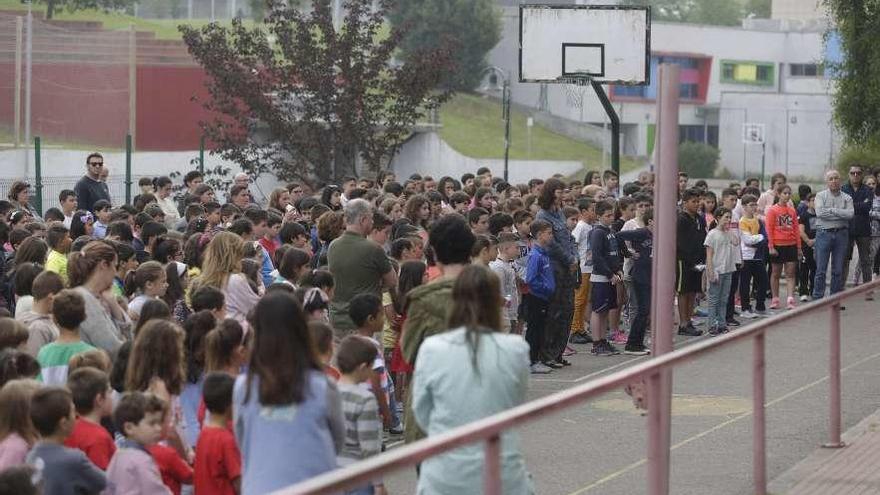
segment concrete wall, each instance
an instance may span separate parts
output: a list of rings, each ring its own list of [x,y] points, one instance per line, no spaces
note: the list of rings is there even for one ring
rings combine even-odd
[[[476,159],[462,155],[443,141],[437,133],[429,132],[416,135],[406,144],[392,162],[391,167],[399,178],[405,178],[414,173],[429,174],[436,179],[446,175],[457,178],[466,173],[473,173],[481,166],[488,166],[495,176],[503,176],[503,159]],[[525,183],[533,177],[546,178],[558,173],[569,175],[582,169],[582,162],[576,161],[509,160],[509,182],[516,183]]]

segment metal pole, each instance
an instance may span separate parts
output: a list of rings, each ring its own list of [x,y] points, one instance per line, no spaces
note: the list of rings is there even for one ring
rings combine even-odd
[[[22,77],[23,37],[23,18],[19,16],[16,19],[16,36],[15,59],[14,101],[14,143],[16,147],[21,143],[21,99]]]
[[[790,111],[789,109],[786,109],[785,118],[785,173],[787,178],[789,171],[789,142],[790,126],[791,124],[789,115]]]
[[[505,124],[504,151],[504,164],[503,177],[505,182],[509,182],[509,159],[510,137],[510,122],[511,118],[510,111],[511,100],[510,96],[510,87],[508,78],[505,75],[503,83],[503,116]]]
[[[761,179],[760,183],[762,192],[764,190],[765,172],[765,167],[766,145],[766,135],[762,144],[761,170]]]
[[[766,429],[765,406],[765,333],[760,333],[755,336],[753,348],[753,367],[752,371],[753,377],[753,479],[755,486],[755,495],[765,495],[767,482],[766,477]]]
[[[841,391],[840,316],[841,305],[839,302],[832,304],[830,313],[829,364],[829,387],[830,421],[829,441],[821,446],[827,448],[839,448],[845,446],[841,439]]]
[[[596,93],[598,98],[610,120],[611,128],[611,168],[619,178],[620,172],[620,120],[604,89],[600,83],[594,80],[591,84]],[[618,193],[620,186],[618,183]]]
[[[205,142],[205,136],[201,134],[199,144],[199,172],[204,175],[204,164]]]
[[[662,64],[659,69],[655,150],[658,158],[654,196],[655,214],[654,239],[654,260],[652,268],[652,290],[651,323],[655,336],[652,342],[654,356],[673,351],[674,312],[669,309],[674,297],[674,279],[675,275],[678,171],[678,133],[680,68],[674,65]],[[669,483],[672,375],[671,370],[665,370],[650,377],[648,391],[649,396],[648,411],[648,495],[668,495]]]
[[[136,110],[137,100],[137,64],[136,31],[133,23],[129,23],[129,126],[128,133],[131,139],[131,146],[133,149],[136,145],[136,118],[137,114]]]
[[[33,29],[32,1],[28,1],[27,28],[27,35],[25,49],[25,142],[30,146],[32,133],[31,124],[32,88],[32,73]],[[29,171],[29,167],[30,155],[26,153],[25,176]]]
[[[129,133],[126,137],[126,148],[125,171],[125,203],[130,205],[131,199],[132,169],[132,155],[133,141],[132,137]]]
[[[485,448],[484,480],[484,495],[502,495],[501,468],[500,463],[501,453],[500,436],[496,435],[491,437],[486,441]]]
[[[43,188],[41,172],[41,139],[38,135],[34,140],[35,177],[36,187],[35,185],[36,193],[36,207],[39,214],[43,215],[43,209],[42,192]]]

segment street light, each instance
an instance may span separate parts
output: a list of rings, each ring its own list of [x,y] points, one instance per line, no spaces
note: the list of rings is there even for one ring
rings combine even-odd
[[[508,165],[509,161],[510,135],[510,122],[511,118],[510,114],[511,94],[509,77],[504,70],[496,66],[489,66],[482,73],[490,73],[485,84],[479,88],[484,92],[494,92],[498,90],[498,84],[499,78],[502,82],[502,117],[505,126],[504,145],[504,162],[503,177],[505,182],[509,182],[509,169]]]

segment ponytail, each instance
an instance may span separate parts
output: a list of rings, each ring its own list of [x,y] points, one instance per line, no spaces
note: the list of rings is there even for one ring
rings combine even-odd
[[[154,261],[147,261],[139,266],[136,270],[129,272],[126,276],[124,282],[124,292],[127,297],[130,297],[137,292],[143,290],[147,282],[154,282],[158,280],[165,274],[165,270],[161,263]]]
[[[232,363],[233,355],[237,348],[243,344],[243,339],[244,333],[240,324],[236,320],[228,319],[222,322],[215,328],[209,332],[205,338],[205,371],[209,372],[222,371]]]
[[[115,248],[109,241],[101,240],[95,240],[87,243],[80,251],[70,253],[68,259],[68,278],[70,287],[76,287],[84,284],[102,261],[106,261],[115,271],[117,256]]]

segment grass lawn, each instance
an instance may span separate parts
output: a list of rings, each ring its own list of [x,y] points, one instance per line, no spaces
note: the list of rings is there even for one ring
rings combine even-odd
[[[477,95],[461,93],[455,96],[441,108],[441,135],[446,142],[461,154],[476,158],[502,158],[504,153],[504,127],[500,101],[487,99]],[[526,121],[527,115],[513,108],[511,115],[511,136],[510,159],[562,160],[580,160],[587,169],[600,169],[602,161],[602,153],[601,149],[556,133],[536,124],[531,129],[531,152],[529,150]],[[626,171],[636,168],[637,162],[628,157],[621,157],[621,170]],[[610,155],[607,163],[610,168]]]
[[[69,12],[63,10],[55,12],[54,19],[63,20],[96,21],[102,22],[105,29],[110,30],[127,30],[130,24],[134,24],[136,31],[153,31],[158,39],[181,39],[177,26],[181,24],[186,24],[196,27],[201,27],[211,22],[205,19],[195,19],[190,21],[185,19],[143,19],[117,12],[105,12],[101,10],[86,9]],[[0,10],[8,11],[19,10],[26,13],[27,5],[18,0],[0,0]],[[44,13],[46,9],[44,4],[34,4],[34,12]],[[254,26],[253,20],[244,20],[246,26]],[[230,24],[226,20],[224,24]]]

